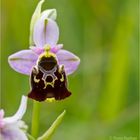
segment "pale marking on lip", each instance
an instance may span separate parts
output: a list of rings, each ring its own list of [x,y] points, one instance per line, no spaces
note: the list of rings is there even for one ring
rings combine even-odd
[[[54,87],[54,84],[57,79],[57,78],[54,73],[55,73],[57,69],[56,66],[51,70],[47,71],[41,67],[39,66],[38,66],[40,70],[43,74],[42,80],[43,80],[45,85],[43,89],[45,89],[48,85],[52,85],[50,86]],[[52,82],[46,82],[46,78],[49,76],[51,76],[53,80]]]
[[[62,73],[64,70],[64,65],[61,65],[59,68],[59,72],[61,75],[62,76],[60,80],[62,83],[64,81],[64,77]]]
[[[35,75],[34,77],[34,81],[35,83],[39,83],[40,81],[40,79],[37,79]]]

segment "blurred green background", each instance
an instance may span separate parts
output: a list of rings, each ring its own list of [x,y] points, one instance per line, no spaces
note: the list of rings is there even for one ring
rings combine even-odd
[[[43,9],[50,8],[56,8],[58,13],[57,22],[60,29],[60,36],[59,43],[64,43],[64,48],[71,51],[79,56],[81,60],[81,63],[78,70],[72,75],[68,77],[69,81],[69,88],[73,93],[71,97],[61,102],[49,103],[42,103],[40,123],[40,135],[44,132],[64,109],[66,109],[67,113],[61,125],[54,135],[52,140],[110,140],[111,136],[122,137],[134,137],[138,139],[139,130],[138,127],[138,96],[138,17],[138,0],[58,0],[46,0],[43,6]],[[26,95],[29,91],[29,77],[16,72],[10,68],[7,62],[7,57],[11,54],[23,49],[28,49],[29,45],[29,25],[32,14],[39,0],[10,0],[12,1],[2,0],[1,4],[1,88],[1,106],[5,111],[7,116],[12,115],[17,110],[22,94]],[[28,103],[28,109],[23,119],[29,126],[29,131],[30,131],[32,108],[32,99]]]

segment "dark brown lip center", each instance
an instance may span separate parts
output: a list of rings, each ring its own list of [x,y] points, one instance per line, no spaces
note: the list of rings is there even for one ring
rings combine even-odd
[[[53,69],[57,64],[57,63],[56,59],[52,56],[50,57],[42,57],[38,64],[40,66],[45,70],[48,71]]]

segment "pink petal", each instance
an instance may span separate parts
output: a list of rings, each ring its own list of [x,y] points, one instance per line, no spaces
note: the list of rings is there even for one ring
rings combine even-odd
[[[80,64],[80,60],[77,56],[70,52],[65,50],[59,50],[56,54],[57,56],[59,65],[64,65],[65,70],[67,75],[71,74],[77,69],[79,64]]]
[[[30,49],[38,55],[42,54],[44,51],[44,47],[30,47]]]
[[[45,50],[44,47],[37,47],[31,46],[30,49],[38,55],[42,54],[44,51]],[[56,53],[63,47],[63,44],[58,44],[54,46],[51,46],[51,52]]]
[[[21,120],[26,111],[27,105],[27,97],[26,96],[22,96],[21,102],[18,110],[15,114],[16,115],[12,115],[14,116],[4,118],[3,120],[5,123],[6,124],[10,124],[15,123],[20,120]]]
[[[8,61],[11,67],[16,71],[23,74],[30,75],[31,70],[34,65],[35,65],[38,58],[38,55],[36,54],[31,50],[24,50],[20,51],[16,53],[9,56]]]
[[[0,129],[3,128],[4,124],[3,118],[4,116],[4,110],[2,108],[0,111]]]
[[[25,132],[19,128],[18,129],[18,125],[15,123],[13,124],[9,124],[4,126],[4,128],[2,128],[0,132],[0,136],[1,140],[28,140],[28,139]]]
[[[4,115],[4,110],[2,109],[0,109],[0,119],[3,119]]]
[[[49,44],[50,46],[55,45],[56,45],[59,37],[59,30],[58,26],[54,20],[48,18],[44,18],[44,15],[41,19],[40,17],[36,22],[35,26],[34,27],[33,39],[35,43],[36,46],[39,47],[44,47],[44,45]]]
[[[63,44],[58,44],[56,45],[51,47],[51,52],[55,53],[56,54],[62,47],[63,49]]]

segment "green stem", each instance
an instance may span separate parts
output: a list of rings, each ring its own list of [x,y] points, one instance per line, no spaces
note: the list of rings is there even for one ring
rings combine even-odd
[[[39,122],[40,108],[40,103],[36,101],[33,102],[33,107],[32,120],[32,124],[31,133],[33,137],[37,138],[38,137],[39,127]]]

